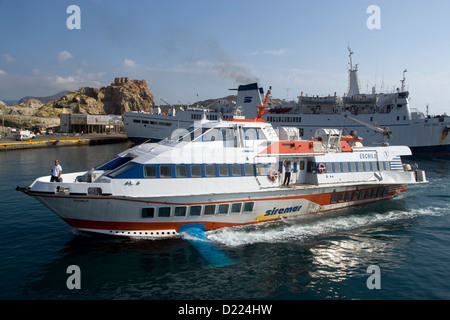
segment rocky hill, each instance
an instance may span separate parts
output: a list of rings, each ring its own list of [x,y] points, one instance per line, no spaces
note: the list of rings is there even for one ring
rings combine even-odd
[[[60,113],[89,114],[111,114],[120,115],[127,111],[147,111],[151,112],[155,104],[153,95],[150,91],[146,80],[132,80],[125,77],[123,78],[116,78],[114,82],[109,86],[100,88],[82,87],[78,90],[67,94],[57,100],[47,103],[37,112],[36,116],[58,117]]]
[[[51,96],[41,97],[37,97],[29,96],[21,98],[16,104],[22,104],[29,100],[37,100],[41,102],[43,104],[59,99],[63,96],[70,93],[70,91],[63,91]]]
[[[116,79],[110,86],[100,88],[82,87],[75,91],[67,93],[58,99],[44,104],[37,99],[32,98],[28,99],[24,102],[12,107],[7,107],[4,103],[0,103],[0,114],[2,114],[5,122],[5,126],[12,126],[17,127],[32,124],[37,124],[59,122],[59,116],[61,113],[84,114],[105,114],[120,115],[127,111],[147,111],[152,112],[155,105],[153,96],[146,80],[131,80],[125,77]]]

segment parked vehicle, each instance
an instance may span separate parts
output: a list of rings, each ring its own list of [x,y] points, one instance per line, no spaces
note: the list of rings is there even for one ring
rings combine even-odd
[[[18,141],[28,140],[36,137],[36,136],[33,132],[26,130],[17,130],[15,134],[15,139]]]

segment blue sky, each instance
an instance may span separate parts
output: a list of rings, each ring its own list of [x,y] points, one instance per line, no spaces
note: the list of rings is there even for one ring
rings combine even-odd
[[[74,90],[81,86],[108,86],[118,75],[147,81],[158,105],[161,97],[172,104],[196,102],[198,96],[200,100],[223,97],[231,93],[228,89],[257,80],[264,89],[273,86],[272,95],[277,98],[293,98],[303,93],[316,95],[335,94],[342,95],[348,90],[348,44],[354,52],[353,62],[358,63],[361,91],[370,91],[373,85],[379,91],[392,90],[400,85],[403,70],[407,69],[407,88],[410,92],[411,106],[425,112],[425,105],[429,103],[431,114],[450,113],[450,40],[450,0],[419,1],[415,0],[370,0],[311,1],[289,0],[272,1],[262,0],[152,0],[145,1],[79,0],[42,0],[38,1],[0,0],[0,100],[14,100],[28,95],[39,96],[51,95],[62,90]],[[80,29],[67,29],[66,21],[72,15],[65,12],[70,5],[77,5],[81,10]],[[380,7],[380,29],[369,29],[365,23],[372,15],[366,11],[371,4]]]

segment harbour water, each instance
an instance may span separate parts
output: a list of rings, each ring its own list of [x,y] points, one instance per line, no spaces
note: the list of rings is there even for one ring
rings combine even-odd
[[[450,299],[450,159],[446,158],[414,158],[427,173],[429,184],[410,186],[407,193],[392,201],[273,223],[207,232],[209,242],[233,263],[223,266],[213,266],[186,236],[167,240],[118,238],[79,233],[34,199],[16,191],[16,186],[27,186],[37,177],[49,174],[52,163],[58,158],[65,172],[81,171],[101,163],[126,148],[129,144],[121,143],[112,145],[86,146],[13,151],[0,153],[0,215],[0,300],[88,299],[209,300],[225,299],[292,300],[310,299],[361,300],[388,299]],[[80,289],[69,289],[67,268],[73,264],[80,268]],[[371,279],[373,266],[379,267],[378,279],[380,288],[370,288]]]

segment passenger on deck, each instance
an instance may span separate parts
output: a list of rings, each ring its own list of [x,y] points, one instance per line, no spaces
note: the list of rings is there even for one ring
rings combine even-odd
[[[285,161],[284,168],[285,166],[285,178],[283,183],[283,187],[284,185],[288,186],[290,181],[291,173],[293,169],[290,161]]]
[[[61,174],[62,172],[62,168],[59,164],[58,160],[55,160],[55,164],[52,166],[51,171],[51,178],[50,182],[62,182]]]
[[[414,173],[414,175],[417,182],[418,180],[417,173],[418,167],[418,163],[417,165],[416,161],[413,161],[413,165],[412,163],[411,168]]]

